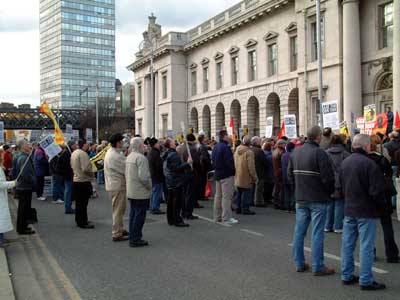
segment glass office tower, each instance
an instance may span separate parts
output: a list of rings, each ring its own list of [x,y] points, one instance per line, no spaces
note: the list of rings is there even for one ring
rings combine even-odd
[[[115,102],[115,0],[40,0],[40,55],[41,101],[45,100],[54,108],[85,108],[94,106],[97,92],[100,101]]]

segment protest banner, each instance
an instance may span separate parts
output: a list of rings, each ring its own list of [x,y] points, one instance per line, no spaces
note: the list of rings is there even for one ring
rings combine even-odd
[[[86,140],[88,143],[92,143],[93,141],[93,130],[90,128],[86,128]]]
[[[388,121],[387,115],[385,113],[383,114],[378,114],[376,117],[375,125],[373,129],[373,134],[377,134],[379,133],[385,135],[387,131]]]
[[[348,139],[350,136],[350,132],[346,121],[344,121],[339,124],[340,130],[340,134],[345,135]]]
[[[289,115],[285,115],[284,118],[285,130],[285,134],[288,138],[292,139],[297,137],[297,131],[296,120],[296,116],[293,114]]]
[[[324,127],[329,127],[333,129],[331,130],[336,130],[340,128],[339,125],[338,103],[337,101],[330,101],[328,102],[324,102],[322,103],[323,123]]]
[[[4,122],[2,121],[0,121],[0,143],[4,143],[5,142],[4,137]]]
[[[78,139],[79,141],[79,130],[73,130],[73,140],[77,141]]]
[[[39,142],[40,146],[42,147],[49,158],[49,161],[54,157],[58,155],[62,150],[60,146],[57,144],[56,144],[54,139],[52,135],[47,135],[46,137]]]
[[[271,138],[273,133],[273,117],[271,116],[269,117],[267,117],[266,133],[265,136],[267,138]]]
[[[30,141],[31,130],[14,130],[14,132],[15,142],[17,143],[21,140],[26,139],[24,140]]]

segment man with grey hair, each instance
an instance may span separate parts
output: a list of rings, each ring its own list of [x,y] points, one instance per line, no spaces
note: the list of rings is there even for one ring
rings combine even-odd
[[[268,175],[268,170],[269,168],[267,159],[261,147],[261,137],[256,136],[251,139],[252,148],[251,148],[254,154],[255,160],[255,164],[257,176],[257,180],[254,192],[255,196],[255,203],[256,207],[266,207],[267,205],[266,201],[270,199],[264,199],[264,188]]]
[[[308,131],[307,135],[308,139],[302,147],[294,151],[289,160],[288,173],[288,180],[290,184],[294,185],[295,190],[296,208],[296,223],[293,244],[293,254],[297,272],[304,272],[309,269],[309,265],[305,262],[304,249],[304,240],[310,223],[312,220],[312,235],[311,239],[312,257],[312,271],[315,276],[331,275],[335,273],[333,269],[326,267],[324,263],[324,227],[326,219],[326,211],[327,203],[332,201],[330,196],[334,192],[335,180],[334,173],[329,160],[328,154],[318,146],[322,138],[322,132],[320,126],[313,126]]]
[[[17,232],[20,234],[33,234],[36,232],[28,227],[28,222],[31,218],[31,210],[32,193],[36,186],[36,176],[32,159],[30,154],[32,150],[31,146],[26,139],[21,139],[17,144],[18,148],[21,151],[13,167],[15,175],[18,179],[16,183],[16,196],[18,199],[17,226]]]
[[[254,154],[250,147],[251,141],[251,137],[247,135],[243,139],[242,145],[238,147],[234,155],[235,167],[236,171],[235,178],[235,186],[237,189],[237,196],[236,201],[237,209],[236,211],[238,214],[253,215],[256,213],[249,210],[252,199],[251,198],[251,190],[254,186],[257,181],[257,176],[255,164]]]
[[[146,147],[142,138],[138,137],[131,138],[130,153],[126,160],[126,171],[125,173],[127,189],[127,196],[131,206],[129,220],[129,238],[131,247],[138,247],[147,246],[148,242],[142,239],[142,229],[145,222],[146,212],[149,206],[149,202],[152,188],[151,178],[148,161],[144,154]]]
[[[386,285],[375,282],[372,271],[373,262],[375,257],[374,252],[376,229],[376,218],[380,217],[379,212],[381,207],[385,205],[384,197],[385,193],[385,185],[384,176],[375,162],[367,156],[370,151],[370,136],[363,134],[355,135],[352,146],[354,153],[344,160],[341,166],[340,175],[341,186],[345,201],[344,214],[345,215],[343,228],[342,243],[342,281],[344,285],[356,284],[358,282],[362,290],[375,290],[384,289]],[[354,274],[354,252],[358,237],[360,238],[360,269],[359,277]]]

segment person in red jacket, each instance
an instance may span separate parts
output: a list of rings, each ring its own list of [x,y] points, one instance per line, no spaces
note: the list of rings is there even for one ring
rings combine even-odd
[[[2,146],[4,151],[3,154],[3,165],[5,170],[5,174],[8,181],[9,177],[10,171],[12,167],[12,159],[11,149],[9,145],[6,144]]]

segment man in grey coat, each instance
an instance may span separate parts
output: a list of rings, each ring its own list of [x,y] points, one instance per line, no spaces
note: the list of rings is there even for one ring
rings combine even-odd
[[[130,146],[131,152],[127,158],[126,163],[126,168],[127,196],[131,206],[129,221],[129,238],[131,247],[136,247],[147,246],[148,242],[142,239],[142,230],[145,220],[151,194],[152,186],[151,178],[148,161],[144,154],[146,147],[142,138],[136,137],[131,139],[131,144]]]

